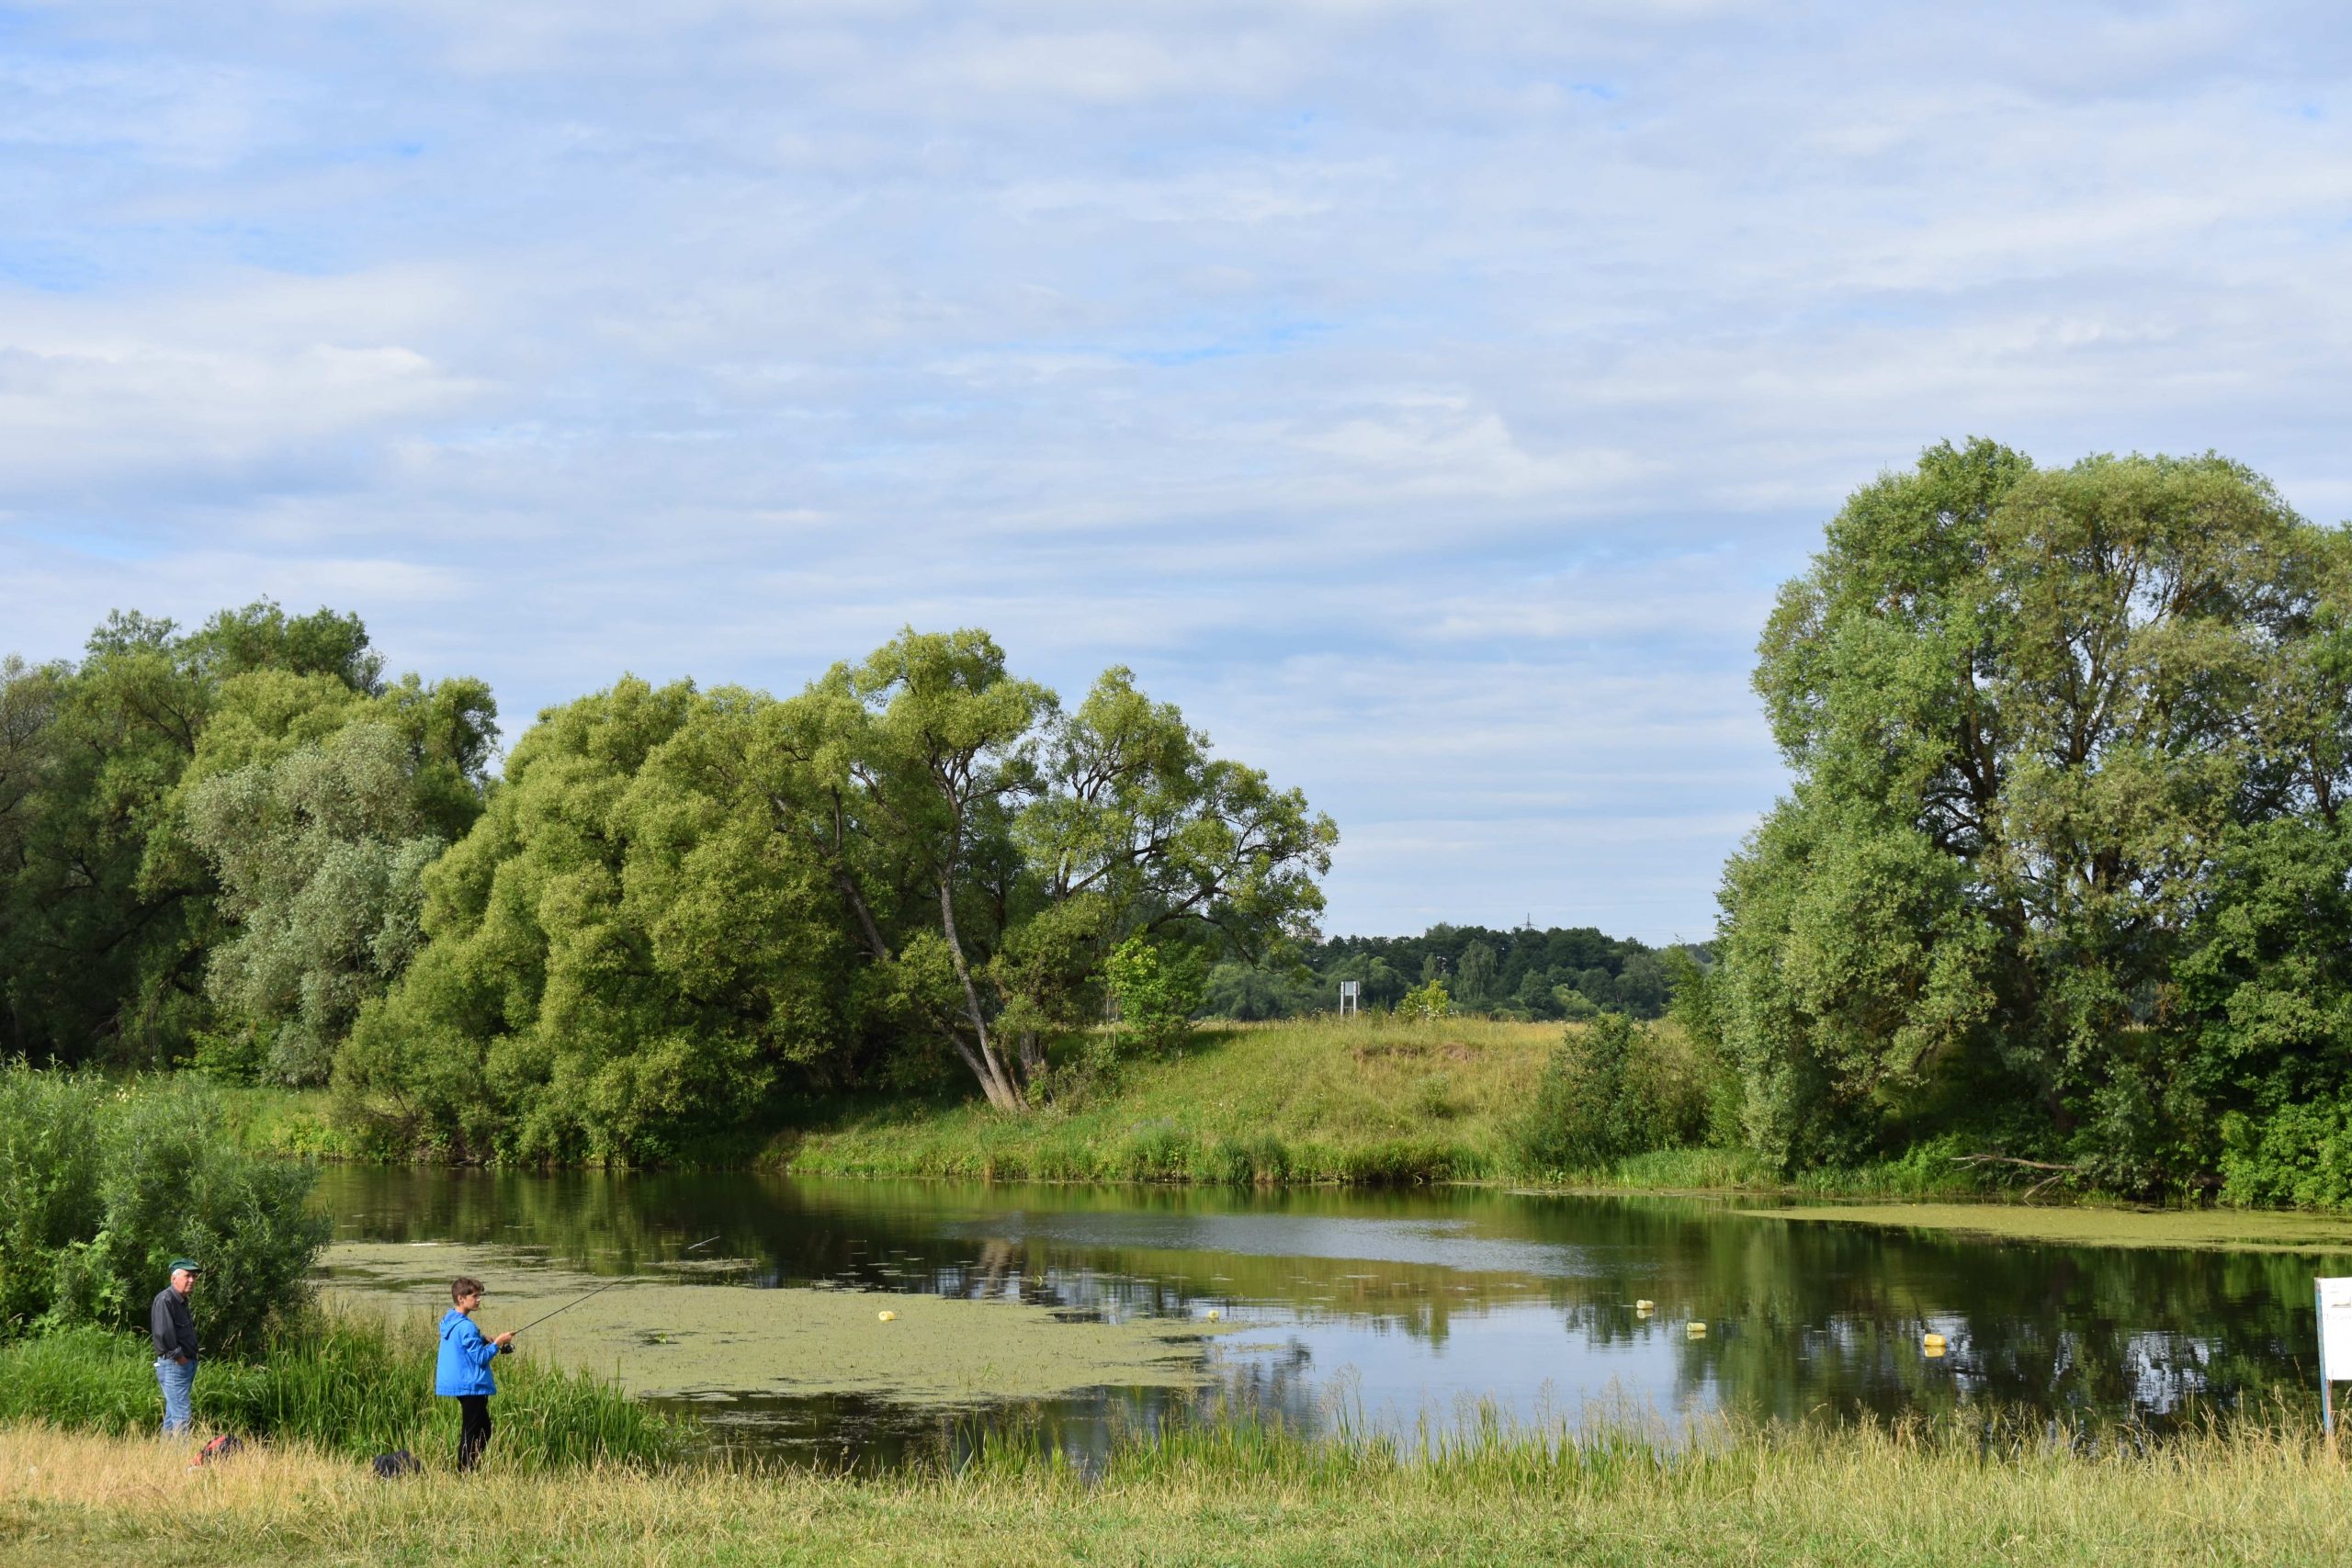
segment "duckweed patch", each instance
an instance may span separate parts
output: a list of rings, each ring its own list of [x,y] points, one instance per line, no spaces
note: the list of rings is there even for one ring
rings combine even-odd
[[[612,1287],[518,1338],[518,1350],[610,1379],[633,1395],[720,1400],[738,1395],[859,1393],[944,1407],[1008,1398],[1035,1399],[1100,1386],[1194,1388],[1207,1381],[1201,1339],[1238,1326],[1153,1317],[1113,1323],[1069,1320],[1053,1309],[1013,1303],[831,1289],[686,1283],[673,1276],[598,1277],[499,1248],[463,1246],[345,1244],[323,1255],[326,1288],[345,1303],[403,1315],[446,1310],[449,1279],[466,1273],[485,1280],[489,1293],[476,1319],[489,1334],[523,1325],[591,1289]]]
[[[2150,1247],[2320,1254],[2352,1253],[2352,1221],[2303,1214],[2236,1210],[2168,1211],[1945,1202],[1883,1204],[1827,1204],[1741,1210],[1747,1215],[1798,1221],[1823,1221],[1965,1233],[2083,1247]]]

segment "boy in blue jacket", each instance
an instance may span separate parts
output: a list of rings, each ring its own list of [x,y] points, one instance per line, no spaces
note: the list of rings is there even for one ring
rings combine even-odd
[[[460,1276],[452,1282],[453,1307],[440,1322],[435,1394],[458,1398],[462,1415],[458,1467],[462,1472],[475,1468],[492,1431],[487,1401],[496,1391],[491,1364],[499,1354],[512,1349],[513,1331],[487,1339],[470,1318],[480,1304],[483,1288],[479,1280]]]

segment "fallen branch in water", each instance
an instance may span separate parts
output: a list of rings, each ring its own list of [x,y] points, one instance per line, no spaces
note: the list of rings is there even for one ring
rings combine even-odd
[[[2040,1192],[2043,1188],[2067,1176],[2083,1174],[2083,1167],[2079,1164],[2064,1164],[2035,1160],[1988,1153],[1952,1156],[1954,1164],[1996,1163],[2054,1173],[2036,1182],[2026,1190],[2025,1196],[2030,1198]]]

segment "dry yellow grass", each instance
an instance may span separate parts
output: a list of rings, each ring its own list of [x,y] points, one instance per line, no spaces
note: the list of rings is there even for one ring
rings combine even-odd
[[[2314,1440],[2273,1433],[2194,1438],[2151,1454],[2083,1459],[2060,1450],[1984,1460],[1965,1442],[1871,1431],[1741,1434],[1694,1461],[1629,1447],[1570,1455],[1531,1437],[1496,1436],[1415,1461],[1287,1440],[1206,1438],[1124,1456],[1099,1485],[1035,1464],[990,1463],[962,1478],[919,1474],[878,1480],[691,1470],[651,1475],[601,1472],[378,1482],[356,1467],[298,1450],[264,1451],[191,1473],[179,1449],[24,1427],[0,1430],[0,1562],[564,1564],[571,1568],[616,1564],[1145,1562],[1583,1562],[1657,1568],[1676,1563],[1987,1564],[2327,1563],[2352,1561],[2352,1491],[2341,1464]]]

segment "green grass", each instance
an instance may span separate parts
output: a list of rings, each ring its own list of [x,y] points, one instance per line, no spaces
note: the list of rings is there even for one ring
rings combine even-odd
[[[359,1157],[360,1146],[332,1122],[326,1090],[300,1090],[277,1087],[223,1085],[214,1089],[223,1104],[226,1120],[224,1131],[237,1146],[251,1153],[310,1158],[346,1159]]]
[[[1010,1118],[974,1100],[855,1103],[773,1140],[759,1164],[812,1176],[953,1178],[1000,1180],[1396,1184],[1537,1179],[1519,1164],[1512,1137],[1564,1026],[1464,1018],[1422,1022],[1378,1015],[1206,1026],[1170,1058],[1129,1064],[1110,1090]],[[1771,1174],[1746,1149],[1683,1148],[1637,1156],[1567,1180],[1572,1187],[1621,1191],[1718,1191],[1917,1198],[1996,1193],[1998,1178],[1952,1163],[1939,1148],[1860,1169],[1810,1173],[1792,1183]]]
[[[402,1448],[427,1457],[455,1452],[456,1403],[432,1395],[435,1344],[425,1316],[400,1325],[319,1311],[306,1315],[252,1362],[209,1359],[200,1363],[194,1393],[198,1422],[208,1430],[306,1443],[325,1452],[356,1459]],[[527,1470],[604,1462],[650,1463],[674,1459],[692,1444],[689,1429],[594,1378],[556,1369],[523,1356],[500,1359],[493,1414],[503,1461]],[[161,1426],[161,1399],[147,1337],[81,1326],[0,1345],[0,1421],[39,1420],[67,1428],[120,1435],[155,1432]]]
[[[764,1162],[798,1174],[1057,1180],[1400,1183],[1505,1178],[1512,1169],[1509,1128],[1560,1034],[1560,1026],[1458,1019],[1426,1022],[1376,1018],[1209,1025],[1170,1058],[1127,1065],[1114,1089],[1019,1117],[1001,1116],[978,1100],[946,1105],[895,1102],[847,1108],[820,1124],[778,1136]]]
[[[2202,1433],[2154,1446],[2054,1441],[2038,1427],[1990,1442],[1980,1427],[1713,1428],[1690,1450],[1611,1430],[1579,1438],[1489,1425],[1454,1439],[1360,1443],[1306,1440],[1249,1426],[1188,1429],[1114,1448],[1094,1477],[1016,1442],[988,1446],[963,1466],[866,1477],[695,1464],[650,1472],[593,1470],[538,1477],[493,1465],[472,1480],[434,1474],[392,1485],[295,1444],[186,1473],[181,1454],[148,1442],[0,1427],[0,1561],[30,1562],[561,1564],[866,1564],[1566,1562],[1645,1568],[1708,1563],[1916,1568],[1951,1564],[2330,1563],[2352,1558],[2352,1494],[2340,1461],[2304,1423]]]

